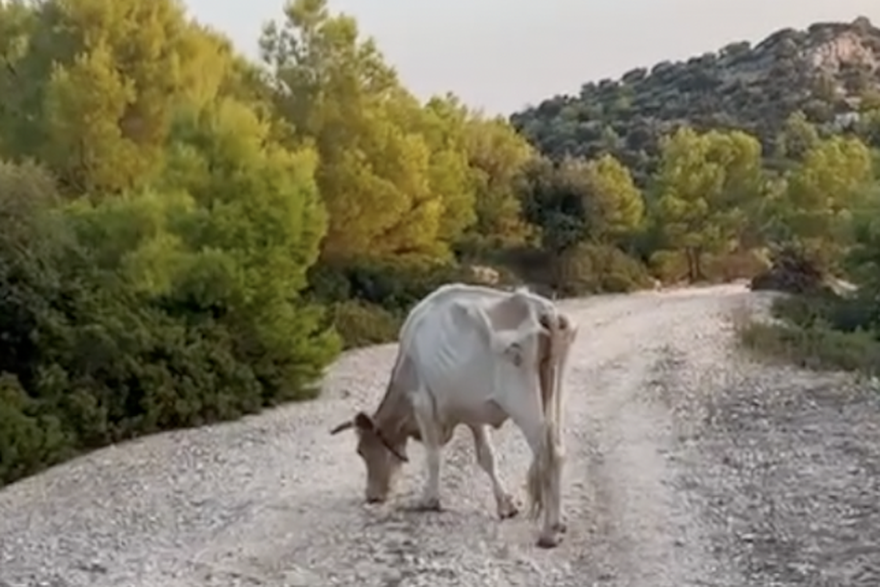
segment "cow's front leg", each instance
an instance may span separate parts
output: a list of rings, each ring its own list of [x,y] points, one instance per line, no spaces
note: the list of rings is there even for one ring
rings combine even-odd
[[[519,511],[512,497],[505,489],[497,473],[495,454],[485,425],[474,425],[470,427],[473,435],[475,450],[479,466],[485,471],[491,482],[498,516],[502,519],[514,517]]]
[[[441,462],[441,450],[440,427],[433,410],[432,403],[426,392],[417,394],[417,398],[413,402],[413,409],[425,451],[427,475],[423,494],[416,506],[418,510],[427,511],[441,511],[439,484],[439,477]]]

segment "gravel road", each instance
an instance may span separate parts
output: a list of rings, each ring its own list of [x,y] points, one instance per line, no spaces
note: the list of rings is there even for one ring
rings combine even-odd
[[[417,497],[424,471],[420,446],[413,446],[397,498],[380,507],[362,504],[364,467],[354,452],[354,434],[328,435],[329,428],[361,407],[372,409],[381,395],[396,350],[391,344],[344,355],[329,373],[323,398],[309,404],[288,406],[234,423],[163,434],[99,451],[0,490],[0,587],[35,586],[229,587],[234,586],[495,586],[648,587],[851,586],[880,584],[880,411],[875,394],[842,377],[755,364],[734,350],[730,315],[743,305],[760,308],[766,299],[735,284],[708,288],[599,297],[563,302],[581,326],[567,378],[565,504],[569,529],[562,546],[549,551],[535,548],[535,525],[524,518],[496,521],[489,481],[476,464],[469,432],[461,427],[446,452],[442,473],[445,512],[420,514],[400,508]],[[521,500],[530,454],[518,430],[509,422],[493,435],[504,480]]]

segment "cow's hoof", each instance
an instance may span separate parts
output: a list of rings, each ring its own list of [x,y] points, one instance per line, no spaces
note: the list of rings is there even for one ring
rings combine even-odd
[[[414,509],[415,511],[424,512],[438,512],[443,511],[439,497],[425,497],[416,502]]]
[[[512,518],[516,516],[519,512],[519,509],[511,495],[505,495],[503,499],[497,504],[497,511],[498,515],[501,520]]]
[[[542,534],[538,539],[536,545],[540,548],[548,549],[557,547],[562,541],[562,535],[556,532],[554,532],[547,534]]]
[[[557,523],[553,525],[553,531],[562,534],[564,534],[567,532],[568,528],[566,523],[564,522],[557,522]]]

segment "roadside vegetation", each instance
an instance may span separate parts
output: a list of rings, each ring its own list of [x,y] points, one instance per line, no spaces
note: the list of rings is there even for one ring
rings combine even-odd
[[[857,260],[857,270],[851,273],[864,275],[856,290],[831,286],[832,280],[814,282],[814,287],[792,289],[772,301],[771,308],[772,321],[752,319],[738,323],[739,338],[745,347],[761,356],[779,359],[810,369],[852,371],[870,377],[880,377],[880,292],[877,288],[878,278],[876,262],[867,259],[854,252],[852,257]],[[880,252],[875,243],[853,249],[859,252]],[[773,288],[786,291],[785,287]]]

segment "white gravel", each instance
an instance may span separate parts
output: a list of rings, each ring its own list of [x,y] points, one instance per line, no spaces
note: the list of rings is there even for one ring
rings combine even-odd
[[[707,288],[601,297],[563,302],[581,326],[567,378],[565,503],[569,530],[561,547],[547,551],[535,548],[535,525],[524,518],[497,521],[488,479],[476,465],[470,435],[462,427],[446,451],[441,474],[445,513],[415,513],[400,508],[419,492],[423,470],[421,446],[415,445],[396,499],[382,507],[362,504],[364,467],[354,450],[354,434],[328,435],[331,427],[360,408],[373,409],[383,391],[396,348],[391,344],[348,353],[331,370],[322,399],[306,404],[290,405],[234,423],[162,434],[104,449],[0,490],[0,586],[181,587],[252,585],[323,587],[334,585],[383,586],[587,586],[680,587],[691,585],[748,585],[732,552],[719,551],[708,535],[718,536],[693,485],[682,482],[700,459],[697,428],[712,417],[703,398],[740,380],[740,362],[731,359],[730,310],[755,296],[739,284]],[[518,430],[509,422],[494,435],[503,478],[521,499],[530,454]]]

